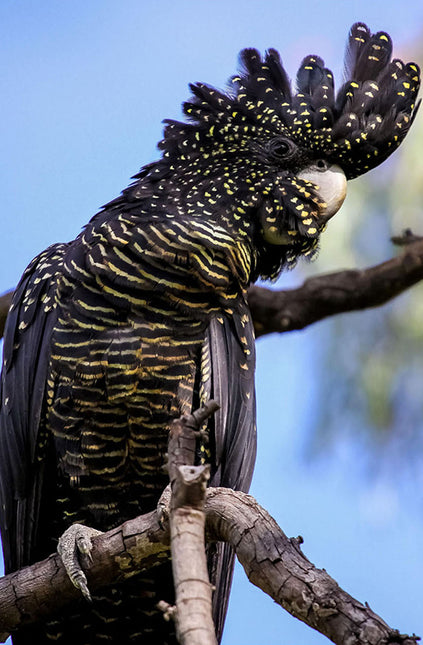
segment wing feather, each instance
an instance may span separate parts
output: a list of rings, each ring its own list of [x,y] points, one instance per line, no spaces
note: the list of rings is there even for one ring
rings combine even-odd
[[[5,329],[2,371],[0,389],[0,521],[6,573],[11,572],[29,563],[34,546],[38,525],[40,501],[42,493],[44,466],[42,455],[38,454],[40,429],[50,352],[50,337],[56,320],[55,291],[63,255],[68,245],[55,244],[35,258],[27,268],[14,294]]]
[[[214,434],[216,461],[216,467],[211,480],[211,486],[222,486],[247,492],[251,483],[256,453],[256,425],[254,377],[255,359],[254,330],[249,312],[246,306],[245,310],[232,318],[213,318],[207,332],[206,346],[211,364],[209,389],[211,395],[221,406],[214,419]],[[234,563],[234,553],[231,547],[223,543],[210,546],[208,557],[211,582],[215,587],[213,602],[213,614],[218,642],[221,638],[227,609],[232,580]]]

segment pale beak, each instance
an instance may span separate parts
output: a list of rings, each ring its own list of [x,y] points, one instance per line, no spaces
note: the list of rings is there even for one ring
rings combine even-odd
[[[340,208],[346,196],[347,180],[343,171],[338,165],[329,165],[325,168],[319,168],[318,165],[313,165],[298,173],[297,177],[315,184],[315,188],[320,198],[325,203],[319,210],[319,218],[324,222],[331,218]]]

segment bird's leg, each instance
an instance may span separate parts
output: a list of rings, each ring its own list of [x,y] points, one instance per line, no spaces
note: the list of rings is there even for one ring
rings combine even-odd
[[[61,536],[58,542],[57,551],[69,577],[74,586],[80,590],[86,600],[92,601],[91,595],[88,588],[86,576],[81,566],[80,558],[90,562],[92,561],[91,550],[92,552],[92,544],[91,540],[102,532],[93,528],[79,524],[72,524]]]

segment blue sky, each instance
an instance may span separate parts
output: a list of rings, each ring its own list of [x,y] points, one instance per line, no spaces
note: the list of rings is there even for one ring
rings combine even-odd
[[[0,103],[2,238],[0,258],[0,292],[14,286],[30,259],[52,242],[72,239],[101,205],[116,196],[142,164],[157,158],[156,143],[161,138],[162,118],[180,118],[180,103],[188,97],[188,82],[200,80],[222,87],[236,68],[238,51],[246,46],[278,48],[291,77],[305,54],[318,52],[340,78],[345,38],[353,21],[366,21],[373,30],[385,29],[392,35],[397,53],[410,56],[423,30],[423,3],[407,0],[400,4],[383,0],[361,1],[304,0],[288,1],[189,0],[145,2],[130,0],[77,0],[67,3],[54,0],[2,0],[0,7]],[[409,598],[420,598],[423,568],[421,498],[415,494],[416,482],[394,476],[381,480],[363,480],[360,469],[364,457],[353,445],[339,445],[333,458],[309,464],[302,457],[309,412],[314,407],[313,366],[318,357],[321,324],[304,332],[259,340],[257,373],[259,452],[252,493],[273,514],[288,535],[304,535],[304,552],[319,566],[324,567],[349,592],[372,606],[388,623],[402,631],[423,633],[421,606]],[[325,640],[275,606],[273,602],[248,584],[241,570],[237,572],[224,639],[225,645],[314,645]],[[284,284],[293,284],[301,278],[290,273]]]

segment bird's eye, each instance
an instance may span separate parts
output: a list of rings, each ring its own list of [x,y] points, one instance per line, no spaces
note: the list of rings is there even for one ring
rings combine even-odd
[[[277,160],[277,161],[284,160],[292,154],[294,146],[292,142],[284,138],[279,137],[272,140],[268,142],[268,152],[271,158]]]
[[[318,170],[323,172],[327,170],[329,166],[329,164],[323,159],[318,159],[315,164],[315,165]]]

